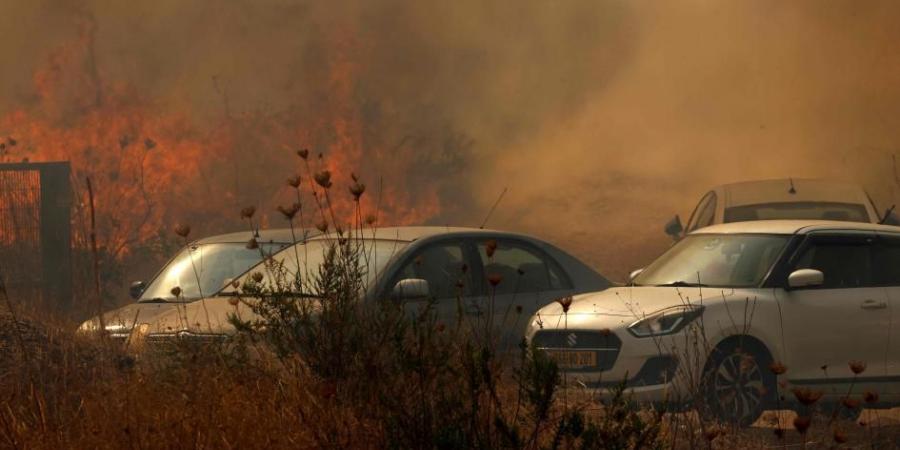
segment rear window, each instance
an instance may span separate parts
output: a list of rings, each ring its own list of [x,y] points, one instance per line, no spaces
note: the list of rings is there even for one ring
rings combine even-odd
[[[856,204],[829,202],[792,202],[790,203],[772,203],[748,205],[726,208],[724,214],[724,223],[759,220],[826,220],[856,222],[871,222],[864,204]]]

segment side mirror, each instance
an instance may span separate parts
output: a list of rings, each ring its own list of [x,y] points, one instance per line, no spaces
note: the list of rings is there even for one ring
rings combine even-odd
[[[797,289],[809,287],[821,286],[824,282],[824,275],[821,271],[813,269],[800,269],[791,273],[788,278],[788,286],[792,289]]]
[[[631,282],[644,271],[644,268],[640,268],[633,271],[629,274],[629,279],[628,277],[629,282]]]
[[[430,294],[430,290],[428,281],[421,279],[404,279],[397,282],[392,291],[392,297],[397,300],[422,300],[428,298]]]
[[[129,294],[132,299],[136,300],[140,299],[141,296],[145,290],[146,286],[144,281],[135,281],[130,285],[129,290]]]
[[[680,216],[676,214],[665,226],[664,229],[665,233],[677,241],[681,238],[684,231],[684,228],[681,221]]]

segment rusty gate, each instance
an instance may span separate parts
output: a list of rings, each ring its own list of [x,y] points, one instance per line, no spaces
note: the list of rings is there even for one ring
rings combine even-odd
[[[10,294],[19,297],[24,301],[37,301],[44,305],[65,309],[71,306],[72,292],[71,239],[71,217],[72,195],[70,176],[70,166],[68,162],[49,162],[45,163],[22,163],[0,164],[0,278]]]

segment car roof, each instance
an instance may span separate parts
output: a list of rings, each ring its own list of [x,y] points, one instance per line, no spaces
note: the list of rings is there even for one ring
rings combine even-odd
[[[689,234],[732,234],[749,233],[772,234],[803,234],[818,231],[834,230],[849,231],[868,231],[890,233],[900,233],[900,227],[896,226],[856,222],[818,220],[762,220],[758,221],[749,221],[720,224],[704,227]]]
[[[509,232],[467,227],[433,226],[397,226],[399,227],[365,228],[362,231],[363,237],[367,239],[375,239],[392,240],[410,242],[429,237],[438,235],[453,234],[477,234],[494,235],[499,234],[513,236],[528,237],[526,236]],[[334,233],[319,235],[312,239],[333,239],[338,236]]]
[[[294,235],[298,241],[302,239],[305,229],[295,228],[293,236],[290,228],[281,228],[277,229],[261,229],[256,232],[247,231],[235,232],[205,237],[192,242],[193,245],[197,245],[219,243],[247,243],[252,237],[256,237],[258,242],[263,242],[290,243],[294,242]],[[316,230],[306,229],[307,237],[316,236],[322,234]]]
[[[813,179],[774,179],[749,181],[721,185],[717,187],[716,191],[723,193],[725,207],[784,202],[807,202],[824,201],[867,205],[867,196],[863,188],[857,184],[841,181]]]

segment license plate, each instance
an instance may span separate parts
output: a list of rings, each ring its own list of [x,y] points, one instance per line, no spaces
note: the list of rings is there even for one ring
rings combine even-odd
[[[555,361],[558,367],[562,369],[574,369],[597,366],[597,361],[596,352],[592,351],[559,351],[547,350],[547,353],[550,358]]]

